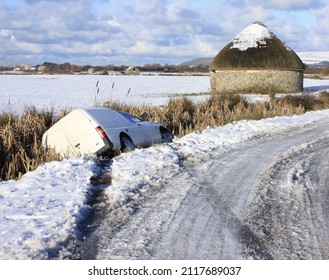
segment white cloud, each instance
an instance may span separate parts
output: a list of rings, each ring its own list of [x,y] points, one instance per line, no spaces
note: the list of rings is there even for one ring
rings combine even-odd
[[[114,28],[118,28],[122,26],[122,24],[115,18],[117,17],[113,17],[113,19],[108,19],[104,21],[108,24],[109,27]]]
[[[44,51],[43,47],[37,44],[30,43],[24,42],[16,42],[15,45],[16,49],[21,53],[30,54],[39,54],[43,52]]]
[[[296,10],[311,9],[318,8],[323,6],[325,2],[324,0],[283,0],[285,1],[279,0],[268,0],[264,1],[262,0],[258,0],[254,2],[256,2],[264,7],[275,9],[288,10]]]
[[[129,48],[129,53],[130,51],[132,55],[137,55],[144,54],[148,55],[152,54],[156,54],[158,51],[158,46],[153,43],[148,42],[144,41],[137,41],[134,45]]]
[[[234,0],[230,1],[220,0],[209,0],[198,5],[197,1],[177,0],[151,0],[147,1],[129,0],[34,0],[17,1],[19,5],[7,7],[5,0],[0,0],[0,43],[6,58],[8,63],[21,62],[13,60],[21,59],[22,48],[26,48],[25,53],[30,53],[29,59],[52,58],[56,61],[69,60],[79,63],[79,58],[85,63],[88,58],[92,61],[98,56],[104,64],[122,60],[125,64],[129,59],[135,63],[142,64],[149,62],[165,61],[178,63],[194,57],[206,57],[213,56],[244,28],[256,20],[262,21],[284,41],[291,47],[300,51],[318,48],[323,49],[320,38],[328,37],[329,15],[329,6],[323,7],[324,1],[294,0],[270,0],[266,1],[256,0]],[[314,19],[300,23],[303,18],[293,17],[301,10],[305,16],[309,13]],[[35,60],[35,64],[44,62]],[[283,14],[279,18],[278,13]],[[316,26],[312,25],[316,20]],[[292,15],[291,9],[295,11]]]
[[[3,39],[8,39],[12,38],[12,32],[10,30],[6,29],[2,29],[1,31],[0,29],[0,37],[5,38]]]
[[[196,50],[201,57],[210,57],[215,55],[219,50],[216,49],[213,44],[208,43],[205,41],[197,41],[196,44]],[[191,52],[191,55],[195,54],[193,53],[195,52]]]
[[[166,16],[170,21],[174,22],[178,22],[185,21],[189,22],[193,21],[198,18],[199,15],[197,11],[192,7],[191,2],[191,1],[182,0],[178,0],[178,1],[170,3],[167,7],[166,12]]]
[[[67,54],[78,55],[110,55],[112,51],[111,47],[105,43],[100,43],[88,44],[81,42],[66,42],[68,43],[60,44],[52,44],[47,46],[47,47],[51,53],[56,54],[64,54],[69,55]]]
[[[317,18],[317,22],[312,26],[313,34],[313,35],[310,39],[310,43],[313,47],[314,49],[323,50],[328,50],[329,42],[329,16],[328,18],[329,10],[329,4],[326,5],[326,6],[314,12],[314,14]]]
[[[326,5],[326,6],[314,12],[314,13],[316,16],[318,21],[316,25],[314,27],[317,32],[322,32],[320,31],[327,33],[329,30],[329,16],[328,18],[329,12],[329,4]]]

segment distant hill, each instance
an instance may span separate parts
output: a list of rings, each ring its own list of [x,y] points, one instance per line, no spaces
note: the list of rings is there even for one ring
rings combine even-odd
[[[321,68],[328,67],[329,65],[329,51],[316,51],[312,52],[297,52],[297,53],[303,62],[308,66],[312,68]]]
[[[209,66],[211,62],[214,59],[212,58],[195,58],[197,59],[193,59],[182,63],[179,65],[186,65],[190,67],[202,65],[205,66]]]
[[[300,57],[304,64],[305,64],[309,67],[314,68],[320,68],[329,67],[329,51],[315,51],[313,52],[297,52],[297,55]],[[182,63],[179,65],[186,65],[191,67],[196,66],[202,65],[205,66],[209,66],[213,59],[214,58],[197,58]]]
[[[320,61],[322,62],[316,63],[307,64],[305,63],[309,68],[325,68],[329,67],[329,61]]]

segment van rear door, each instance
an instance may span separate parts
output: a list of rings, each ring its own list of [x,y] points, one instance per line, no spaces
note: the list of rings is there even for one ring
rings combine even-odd
[[[59,121],[59,122],[56,123],[50,128],[45,132],[42,138],[42,142],[46,149],[54,149],[56,153],[60,154],[61,156],[65,156],[74,155],[74,151],[69,140],[66,135]]]
[[[68,138],[75,155],[78,156],[85,154],[95,153],[102,148],[105,144],[103,140],[97,131],[94,123],[83,114],[79,110],[71,112],[70,118],[68,118],[61,123],[62,126],[67,138]]]

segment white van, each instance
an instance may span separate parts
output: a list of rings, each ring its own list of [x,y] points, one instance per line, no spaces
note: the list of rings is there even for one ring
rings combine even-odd
[[[91,109],[78,109],[74,110],[61,119],[45,132],[42,138],[42,142],[46,149],[52,148],[57,153],[64,157],[79,156],[86,154],[94,154],[100,156],[109,154],[115,150],[121,149],[122,150],[127,149],[132,150],[136,147],[146,147],[155,143],[172,142],[172,136],[166,127],[159,123],[144,121],[140,118],[124,112],[119,112],[106,108],[93,108]]]

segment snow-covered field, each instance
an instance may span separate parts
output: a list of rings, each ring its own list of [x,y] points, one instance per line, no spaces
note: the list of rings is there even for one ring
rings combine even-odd
[[[82,237],[80,227],[90,208],[89,202],[93,187],[89,178],[103,172],[111,173],[112,183],[105,191],[106,198],[102,206],[117,210],[115,216],[123,219],[137,208],[130,208],[128,203],[133,200],[138,205],[149,188],[160,188],[169,179],[176,176],[181,159],[196,160],[200,154],[223,148],[229,150],[231,145],[245,142],[256,137],[266,137],[278,134],[329,118],[329,109],[298,116],[293,116],[254,121],[244,121],[188,135],[180,139],[175,139],[172,144],[161,145],[124,154],[114,159],[111,165],[106,167],[99,167],[92,158],[73,158],[58,162],[47,163],[28,173],[17,181],[0,182],[0,259],[41,259],[70,257],[71,253],[67,246]],[[122,101],[160,104],[169,98],[167,94],[205,92],[209,91],[209,77],[117,76],[0,76],[0,100],[3,110],[20,110],[27,105],[34,105],[41,109],[50,108],[58,109],[91,106],[94,101],[97,80],[99,82],[100,91],[98,100],[108,97]],[[329,80],[306,80],[304,84],[306,88],[314,87],[315,90],[328,89]],[[171,193],[172,199],[175,200],[175,193]]]
[[[93,106],[96,96],[96,103],[100,104],[105,101],[111,100],[131,104],[145,104],[162,105],[167,103],[170,98],[176,98],[181,95],[191,95],[188,97],[198,102],[204,100],[209,92],[210,88],[210,80],[209,76],[167,76],[147,75],[133,76],[111,75],[107,76],[95,75],[0,75],[0,111],[11,111],[16,113],[20,113],[28,106],[34,106],[39,109],[46,110],[53,110],[57,112],[63,109],[70,109],[78,107],[84,108]],[[304,79],[304,91],[317,91],[329,88],[329,79],[320,80]],[[99,94],[96,93],[99,87]]]
[[[58,111],[64,109],[69,109],[79,107],[92,107],[96,98],[96,103],[101,103],[110,100],[130,104],[150,104],[159,105],[166,104],[169,99],[177,97],[180,94],[203,94],[209,92],[210,84],[209,76],[169,76],[147,75],[132,76],[114,75],[103,76],[99,75],[0,75],[0,111],[12,111],[18,113],[22,111],[26,106],[34,106],[40,109]],[[96,93],[99,87],[99,94]]]

